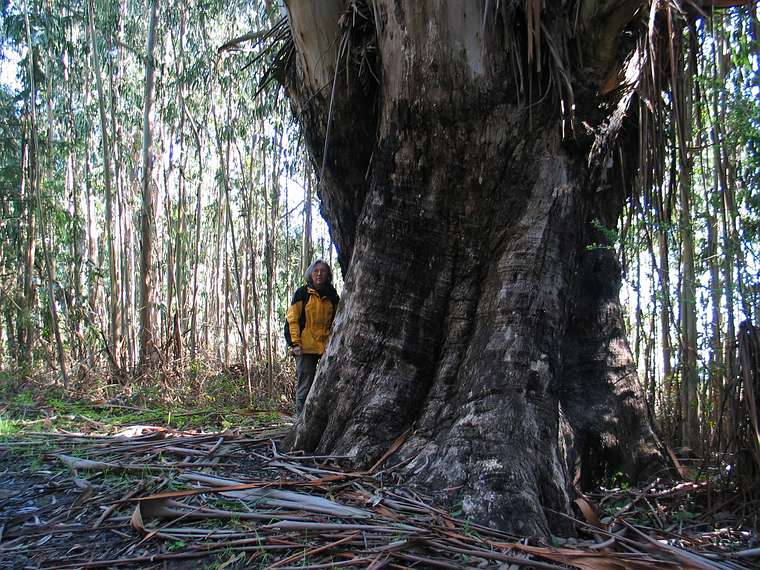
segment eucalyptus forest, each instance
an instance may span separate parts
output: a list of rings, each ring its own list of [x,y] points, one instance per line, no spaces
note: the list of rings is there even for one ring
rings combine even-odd
[[[11,0],[2,4],[0,81],[0,567],[91,568],[103,567],[314,568],[342,567],[743,568],[759,562],[760,458],[760,8],[753,0],[315,0],[205,2]],[[312,261],[329,263],[341,300],[304,411],[295,413],[295,362],[283,334],[286,313]]]

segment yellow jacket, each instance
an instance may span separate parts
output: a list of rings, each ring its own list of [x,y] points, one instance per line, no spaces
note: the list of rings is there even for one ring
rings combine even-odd
[[[289,346],[299,345],[303,354],[323,354],[330,334],[336,308],[339,298],[332,285],[328,285],[322,294],[305,284],[296,291],[287,313],[286,340]]]

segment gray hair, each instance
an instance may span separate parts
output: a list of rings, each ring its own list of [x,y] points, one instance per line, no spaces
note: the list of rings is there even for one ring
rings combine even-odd
[[[313,272],[318,264],[322,264],[326,267],[328,272],[327,281],[328,284],[332,284],[333,278],[332,270],[330,266],[327,262],[322,259],[317,259],[311,263],[308,267],[305,272],[304,277],[308,285],[313,285],[311,278]]]

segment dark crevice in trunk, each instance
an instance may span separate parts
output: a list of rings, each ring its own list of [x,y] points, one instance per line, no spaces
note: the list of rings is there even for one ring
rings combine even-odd
[[[329,81],[313,93],[309,91],[310,78],[299,76],[299,68],[292,66],[285,81],[294,112],[301,124],[315,173],[324,178],[318,181],[317,194],[320,200],[321,214],[328,223],[331,237],[336,246],[339,264],[344,276],[352,254],[357,224],[365,202],[367,178],[374,149],[379,111],[377,71],[362,69],[376,67],[373,45],[375,41],[373,23],[357,19],[362,25],[355,26],[335,24],[334,36],[322,56],[337,59],[321,63],[327,69],[337,68],[329,74]],[[346,49],[338,57],[330,51],[341,44],[344,33],[350,37]],[[332,115],[331,126],[328,132],[328,119]]]
[[[621,471],[636,479],[661,466],[653,435],[646,420],[645,400],[639,386],[635,366],[625,333],[618,295],[620,272],[614,251],[602,246],[584,252],[580,263],[575,305],[571,314],[570,324],[563,347],[564,359],[561,395],[562,406],[573,432],[575,452],[568,462],[576,469],[575,478],[582,488],[589,488],[594,482],[609,480],[615,472]]]

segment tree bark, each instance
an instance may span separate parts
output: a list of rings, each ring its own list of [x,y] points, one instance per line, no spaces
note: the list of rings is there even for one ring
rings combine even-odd
[[[143,104],[142,161],[142,205],[141,209],[140,280],[140,301],[139,306],[140,328],[140,353],[139,362],[141,368],[149,367],[154,363],[157,353],[154,336],[153,309],[155,289],[152,261],[153,236],[155,231],[155,216],[151,182],[151,147],[152,143],[151,128],[151,110],[153,98],[154,63],[153,59],[157,22],[157,2],[153,0],[150,5],[150,14],[146,52],[144,97]]]
[[[617,295],[618,269],[607,253],[589,254],[596,219],[609,228],[616,222],[626,189],[608,151],[616,141],[633,96],[624,88],[600,97],[596,85],[575,84],[579,116],[595,133],[563,138],[563,127],[570,128],[553,98],[529,97],[547,91],[550,70],[562,77],[546,38],[561,36],[544,33],[541,54],[510,49],[511,42],[523,42],[524,13],[511,2],[485,13],[484,2],[394,2],[352,3],[343,19],[343,1],[287,3],[297,62],[287,86],[320,176],[319,193],[347,280],[331,338],[304,410],[289,439],[295,448],[350,455],[361,465],[370,465],[400,437],[405,439],[390,460],[406,480],[436,491],[441,499],[460,504],[467,517],[530,536],[566,531],[570,497],[566,442],[598,460],[613,456],[636,472],[656,453],[642,407]],[[354,57],[374,46],[380,56],[373,77],[362,75]],[[620,155],[635,156],[634,137],[621,138]],[[530,58],[540,58],[546,74],[538,75]],[[635,72],[636,60],[631,57],[625,72]]]
[[[42,200],[42,171],[40,167],[38,154],[39,148],[37,121],[35,102],[37,94],[34,76],[34,53],[28,11],[24,15],[27,42],[30,56],[28,60],[29,82],[29,104],[33,145],[35,156],[31,178],[31,185],[34,192],[39,223],[40,235],[46,272],[48,297],[50,317],[50,327],[53,331],[56,345],[56,354],[64,386],[68,386],[68,378],[64,348],[60,330],[55,289],[55,271],[48,247],[47,236],[47,225]],[[48,87],[46,96],[48,128],[45,163],[46,171],[51,159],[51,141],[53,134],[52,107],[51,95],[52,89],[51,76],[48,72]],[[46,64],[49,73],[51,56],[49,42]],[[49,15],[49,2],[46,6]]]
[[[28,125],[24,125],[22,132],[21,157],[20,199],[21,209],[25,214],[25,245],[20,260],[20,288],[21,294],[17,303],[18,310],[16,320],[17,330],[16,334],[17,354],[17,366],[22,369],[31,365],[35,333],[33,312],[36,304],[36,290],[33,285],[33,280],[36,251],[36,219],[34,210],[33,193],[30,180],[33,167],[32,163],[35,159],[34,142],[29,140]]]
[[[671,75],[674,79],[671,86],[673,95],[674,117],[674,141],[679,163],[678,175],[673,170],[673,176],[677,176],[680,204],[679,234],[681,250],[681,286],[679,295],[681,383],[680,397],[682,424],[681,436],[683,445],[701,451],[699,416],[697,356],[696,274],[695,270],[694,235],[692,227],[692,206],[691,191],[693,163],[690,153],[692,124],[692,85],[691,78],[697,71],[690,68],[682,81],[676,80],[683,62],[679,61],[683,55],[671,47],[670,54]],[[672,29],[672,12],[668,9],[668,26]],[[683,90],[677,89],[676,84],[684,85]]]
[[[109,270],[109,278],[108,319],[111,345],[111,350],[114,356],[116,367],[120,366],[119,358],[121,341],[121,313],[120,308],[119,277],[117,272],[113,230],[113,190],[111,174],[111,150],[108,135],[108,123],[106,113],[106,103],[94,30],[93,1],[89,0],[88,5],[88,32],[91,50],[91,63],[94,73],[97,87],[102,147],[105,194],[105,220]]]
[[[194,218],[194,240],[192,274],[192,289],[190,333],[190,344],[189,348],[191,361],[195,361],[197,355],[198,333],[198,305],[197,301],[198,293],[198,272],[200,264],[200,236],[202,221],[202,197],[203,173],[199,171],[196,193],[196,204]],[[195,146],[197,161],[199,168],[202,163],[202,144],[198,127],[191,113],[184,107],[183,107],[191,127],[195,141]]]
[[[66,190],[66,196],[70,198],[72,207],[71,236],[70,251],[73,262],[72,279],[69,304],[70,312],[69,318],[71,351],[72,361],[81,362],[84,356],[84,344],[81,334],[81,326],[83,314],[84,298],[82,291],[82,277],[85,243],[85,234],[81,209],[81,178],[78,174],[77,157],[74,148],[69,148],[66,154],[65,186]],[[75,85],[71,76],[71,70],[74,59],[72,43],[73,32],[72,25],[70,22],[65,28],[65,36],[66,46],[63,57],[63,73],[65,88],[65,124],[70,133],[76,132],[73,109],[74,102]]]
[[[173,332],[174,360],[179,364],[183,357],[183,336],[182,331],[185,320],[187,282],[185,262],[187,255],[185,249],[186,237],[186,207],[186,174],[189,154],[185,138],[185,124],[188,113],[185,102],[185,88],[182,84],[178,90],[180,113],[179,136],[180,154],[180,174],[178,182],[177,218],[174,247],[176,261],[175,266],[175,272],[172,279],[175,288],[177,301],[176,310],[173,321]],[[180,17],[180,26],[179,33],[173,38],[174,54],[176,61],[175,71],[179,77],[185,72],[185,61],[184,40],[186,25],[186,15],[183,10]]]

